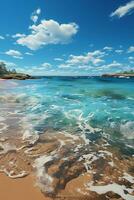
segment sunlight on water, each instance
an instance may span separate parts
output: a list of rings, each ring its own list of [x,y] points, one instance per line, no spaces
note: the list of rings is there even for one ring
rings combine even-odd
[[[83,132],[92,140],[102,137],[108,134],[110,139],[114,142],[124,143],[127,145],[132,145],[134,137],[133,122],[134,124],[134,104],[133,79],[126,80],[118,79],[110,79],[110,80],[98,78],[79,78],[57,77],[49,78],[50,77],[37,80],[11,81],[5,83],[11,87],[5,85],[1,89],[0,97],[1,107],[1,117],[6,118],[5,108],[6,109],[5,103],[9,112],[14,106],[16,114],[22,114],[23,116],[19,123],[23,126],[30,126],[39,133],[41,133],[45,130],[51,129],[56,130],[63,130],[71,132],[73,134],[80,134]],[[90,128],[99,128],[104,133],[99,133],[96,136],[92,135]],[[5,107],[3,110],[3,104]]]

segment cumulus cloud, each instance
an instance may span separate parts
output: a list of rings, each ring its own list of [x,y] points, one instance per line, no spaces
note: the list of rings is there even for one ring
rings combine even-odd
[[[90,64],[97,65],[105,61],[101,59],[103,58],[102,57],[106,54],[102,51],[98,50],[92,52],[88,52],[88,53],[84,55],[80,55],[76,56],[74,55],[70,55],[69,59],[66,61],[67,64],[72,65],[85,65]]]
[[[72,65],[64,63],[61,64],[57,67],[60,68],[68,68],[72,67]]]
[[[32,56],[33,54],[34,53],[27,52],[24,54]]]
[[[2,40],[6,39],[4,37],[0,35],[0,39]]]
[[[134,64],[134,57],[131,56],[129,57],[128,58],[130,64]]]
[[[14,35],[12,35],[12,38],[20,38],[25,36],[25,34],[17,33]]]
[[[64,60],[61,58],[54,58],[55,61],[59,61],[59,62]]]
[[[134,0],[131,1],[126,4],[122,6],[121,6],[113,12],[111,13],[110,17],[114,17],[115,16],[119,18],[120,18],[126,15],[127,14],[131,14],[133,12],[134,8]]]
[[[114,60],[112,63],[106,64],[101,66],[96,69],[100,70],[109,69],[116,68],[117,69],[123,66],[122,63],[120,63]]]
[[[107,51],[112,51],[113,49],[113,47],[107,46],[106,45],[103,49]]]
[[[90,74],[94,72],[97,73],[100,71],[100,73],[112,72],[113,70],[113,72],[118,70],[122,70],[122,66],[123,67],[127,65],[123,63],[116,60],[114,60],[111,62],[109,62],[109,58],[107,56],[111,55],[107,52],[112,51],[113,51],[113,56],[115,55],[116,57],[116,54],[114,54],[115,51],[112,50],[115,48],[111,47],[105,47],[99,50],[92,51],[85,54],[77,55],[70,55],[66,61],[65,59],[65,62],[60,64],[58,67],[59,69],[70,70],[78,70],[76,69],[87,71],[89,72],[90,70]],[[119,49],[118,48],[116,53],[121,54],[123,50]],[[110,57],[111,59],[111,56]]]
[[[13,57],[14,58],[22,59],[23,57],[22,58],[22,53],[16,50],[13,50],[11,49],[7,51],[6,50],[5,54]]]
[[[116,61],[113,61],[113,62],[107,65],[106,64],[107,68],[110,68],[113,67],[111,68],[116,67],[121,67],[122,65],[122,64]]]
[[[127,58],[130,60],[134,60],[134,57],[131,56]]]
[[[74,23],[63,24],[59,24],[57,21],[51,20],[44,20],[38,25],[34,25],[30,26],[31,33],[28,35],[20,37],[16,42],[21,45],[24,46],[25,46],[32,50],[36,50],[43,46],[50,44],[64,44],[69,43],[73,36],[77,33],[78,29],[78,25]]]
[[[42,67],[44,67],[48,68],[52,66],[50,63],[45,62],[45,63],[42,64]]]
[[[96,51],[89,52],[85,54],[81,55],[70,55],[68,59],[63,63],[62,63],[57,67],[62,68],[72,68],[76,67],[80,69],[92,69],[90,68],[98,66],[104,62],[105,62],[102,58],[106,55],[104,51],[98,50],[94,50]]]
[[[128,53],[130,53],[134,52],[134,46],[130,46],[128,50]]]
[[[122,49],[118,49],[114,51],[118,54],[122,54],[123,52],[123,50]]]
[[[31,16],[31,19],[35,24],[38,20],[39,16],[41,12],[41,9],[39,8],[33,12]]]

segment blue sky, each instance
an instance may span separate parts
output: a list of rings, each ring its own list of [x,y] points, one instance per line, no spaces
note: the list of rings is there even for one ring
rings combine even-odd
[[[127,70],[134,69],[134,28],[133,24],[134,18],[134,0],[83,0],[72,1],[72,0],[9,0],[1,0],[0,25],[0,60],[5,62],[10,70],[11,69],[15,68],[19,71],[35,75],[96,75],[106,73],[110,73]]]

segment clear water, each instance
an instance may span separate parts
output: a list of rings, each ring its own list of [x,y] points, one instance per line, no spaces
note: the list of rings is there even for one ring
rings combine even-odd
[[[127,79],[121,78],[104,78],[94,77],[90,78],[86,77],[44,77],[44,78],[32,80],[16,81],[11,80],[7,81],[1,81],[0,88],[0,116],[5,119],[6,124],[6,119],[11,112],[21,116],[19,120],[20,124],[41,134],[43,132],[49,129],[59,131],[67,132],[80,135],[84,133],[88,139],[94,142],[101,138],[106,138],[108,142],[121,148],[123,152],[130,154],[134,153],[132,149],[134,145],[134,78]]]

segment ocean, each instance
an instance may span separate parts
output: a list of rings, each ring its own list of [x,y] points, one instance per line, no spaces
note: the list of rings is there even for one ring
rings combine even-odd
[[[109,181],[103,180],[99,177],[94,177],[92,181],[96,181],[100,179],[103,184],[101,185],[119,184],[119,178],[123,177],[125,173],[132,176],[133,171],[129,169],[132,168],[132,161],[134,154],[134,78],[78,77],[41,77],[37,79],[25,80],[8,80],[0,82],[0,129],[1,145],[4,150],[4,141],[6,145],[4,152],[7,152],[12,149],[13,145],[17,145],[18,143],[13,144],[13,136],[18,134],[24,143],[26,142],[32,146],[32,148],[40,143],[39,138],[46,134],[50,138],[52,132],[54,136],[57,134],[62,133],[65,137],[69,137],[72,144],[73,152],[69,150],[62,154],[62,159],[79,154],[75,160],[75,165],[78,161],[86,167],[77,175],[70,179],[78,177],[81,174],[85,173],[85,169],[89,174],[94,168],[94,173],[100,173],[101,163],[103,163],[101,174],[106,178],[105,170],[106,170],[104,160],[99,164],[98,159],[107,160],[110,166],[122,171],[118,174],[110,172],[106,175],[111,177]],[[53,157],[58,163],[59,155],[53,150],[46,154],[38,152],[39,156],[35,156],[36,160],[32,160],[32,164],[35,168],[44,167],[46,163],[52,161]],[[44,192],[49,189],[52,181],[47,176],[47,181],[41,184],[45,187]],[[61,141],[63,137],[58,135],[57,138],[60,138],[60,148],[66,144],[66,140]],[[124,192],[122,198],[127,199],[133,199],[132,195],[125,193]],[[85,185],[93,191],[97,191],[97,189],[91,183]],[[45,154],[46,156],[42,166],[39,159],[42,159]],[[120,162],[125,165],[126,161],[128,167],[126,168],[120,166]],[[42,139],[43,146],[47,143]],[[53,193],[54,188],[48,191]],[[65,181],[63,189],[68,181]],[[126,187],[126,191],[131,193]],[[109,187],[106,188],[109,193]],[[112,178],[114,174],[116,178]],[[51,178],[55,178],[53,174]],[[64,147],[64,150],[69,148]],[[62,172],[62,177],[65,175]],[[56,188],[61,187],[56,185]],[[82,142],[78,141],[76,140],[82,140]],[[98,194],[105,194],[103,192]],[[47,172],[48,175],[52,174]],[[11,141],[12,145],[9,145]],[[98,165],[98,167],[93,167]]]

